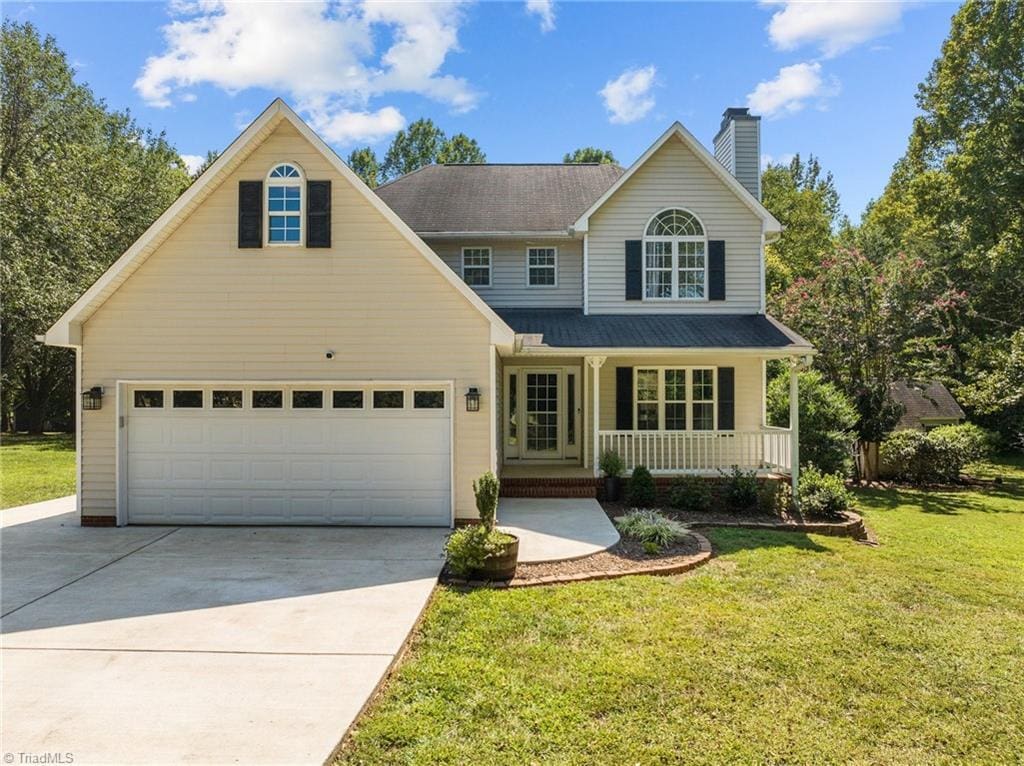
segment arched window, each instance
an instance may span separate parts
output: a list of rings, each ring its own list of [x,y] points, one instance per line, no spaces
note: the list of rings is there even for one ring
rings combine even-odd
[[[267,242],[272,245],[300,245],[302,241],[302,205],[303,179],[301,170],[294,163],[277,164],[267,176]]]
[[[649,222],[644,233],[644,298],[651,300],[703,300],[706,296],[707,241],[704,227],[696,216],[684,209],[668,209],[657,213]]]

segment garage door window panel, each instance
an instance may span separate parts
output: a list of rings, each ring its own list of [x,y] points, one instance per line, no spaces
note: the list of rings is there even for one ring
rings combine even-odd
[[[323,392],[318,390],[297,390],[292,392],[292,409],[323,409]]]
[[[377,390],[373,392],[373,409],[403,409],[405,405],[404,400],[404,391],[400,390]]]
[[[442,390],[418,390],[414,392],[414,409],[444,409],[445,405],[445,392]]]
[[[364,409],[364,393],[360,390],[336,390],[332,392],[332,404],[334,409]]]
[[[175,409],[195,409],[203,407],[203,390],[174,390],[172,396],[172,404]]]
[[[252,393],[252,407],[255,409],[281,409],[283,406],[283,392],[279,390],[254,390]]]
[[[212,393],[212,407],[216,409],[242,409],[243,405],[243,392],[240,390],[214,390]]]
[[[133,399],[135,408],[164,408],[164,392],[161,390],[135,390]]]

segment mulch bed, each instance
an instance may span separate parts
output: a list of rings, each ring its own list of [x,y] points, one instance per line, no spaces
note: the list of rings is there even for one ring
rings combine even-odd
[[[606,579],[633,574],[676,574],[687,571],[706,562],[712,555],[710,542],[700,534],[692,533],[681,542],[665,548],[656,555],[647,554],[641,543],[624,539],[609,549],[581,558],[555,562],[521,563],[517,568],[515,577],[507,582],[490,582],[466,580],[451,574],[446,567],[440,578],[442,583],[458,586],[475,587],[512,588]]]

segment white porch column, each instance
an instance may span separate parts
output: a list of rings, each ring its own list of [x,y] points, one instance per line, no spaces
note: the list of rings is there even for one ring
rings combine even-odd
[[[600,475],[599,460],[600,400],[600,370],[607,358],[603,356],[587,356],[584,361],[593,369],[593,396],[591,401],[593,430],[592,435],[592,451],[593,473],[596,478]]]
[[[790,441],[791,481],[794,499],[796,498],[799,478],[799,402],[798,373],[800,366],[798,359],[793,359],[790,365],[789,391],[790,405],[789,419],[790,423]]]

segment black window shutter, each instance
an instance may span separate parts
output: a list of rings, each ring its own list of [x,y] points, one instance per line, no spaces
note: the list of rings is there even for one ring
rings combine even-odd
[[[714,301],[722,301],[726,299],[725,246],[725,240],[713,240],[708,243],[709,250],[708,265],[709,284],[708,289],[708,299]]]
[[[626,240],[625,245],[625,300],[641,300],[643,292],[642,277],[642,240]]]
[[[331,181],[307,181],[307,223],[306,246],[310,248],[329,248],[331,244]]]
[[[633,430],[633,367],[616,367],[616,430]]]
[[[733,430],[735,426],[735,371],[733,367],[719,367],[717,375],[718,391],[718,430]]]
[[[262,248],[262,233],[263,229],[262,212],[263,185],[262,181],[239,181],[238,226],[238,248]]]

